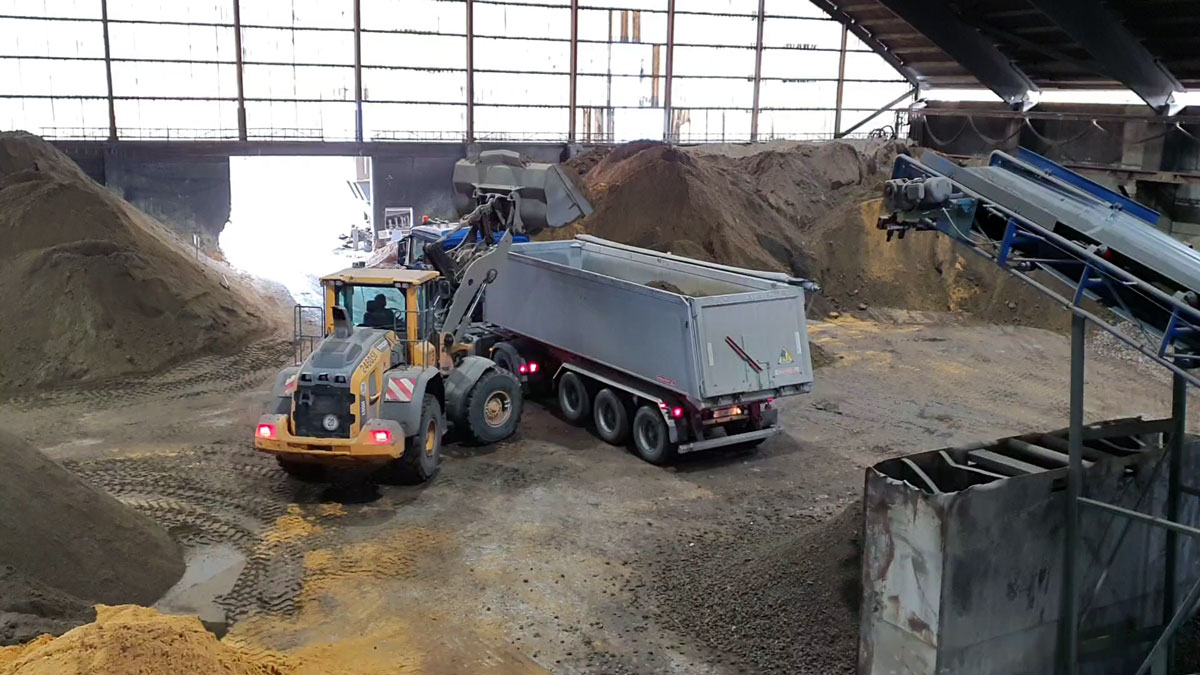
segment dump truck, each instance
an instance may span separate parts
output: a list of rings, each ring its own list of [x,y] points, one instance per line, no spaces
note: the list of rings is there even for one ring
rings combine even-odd
[[[774,398],[810,391],[812,374],[804,312],[805,281],[783,275],[732,268],[582,236],[567,241],[514,243],[514,237],[568,224],[591,211],[585,199],[552,165],[516,165],[513,153],[485,153],[456,170],[456,195],[463,180],[474,181],[473,201],[458,204],[464,214],[457,225],[424,245],[420,265],[412,268],[351,268],[323,278],[322,334],[309,355],[277,374],[271,406],[255,429],[255,448],[275,455],[286,472],[303,479],[318,479],[329,465],[367,467],[405,483],[428,480],[438,468],[443,434],[453,425],[479,445],[503,440],[516,430],[526,393],[553,389],[564,417],[575,424],[594,424],[599,437],[615,445],[630,441],[641,458],[662,465],[679,453],[736,444],[754,445],[779,432]]]
[[[805,314],[805,291],[815,285],[781,274],[740,269],[629,246],[581,234],[571,240],[512,244],[483,300],[482,320],[467,330],[467,341],[486,344],[493,361],[519,378],[526,389],[553,391],[561,414],[569,423],[591,426],[602,440],[622,446],[630,440],[636,453],[649,462],[663,465],[678,454],[732,445],[752,446],[781,431],[773,401],[780,397],[810,392],[813,380]]]

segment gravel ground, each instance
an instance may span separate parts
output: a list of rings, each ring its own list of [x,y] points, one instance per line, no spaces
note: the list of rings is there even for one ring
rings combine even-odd
[[[45,441],[44,427],[54,424],[60,444],[42,449],[164,525],[187,547],[223,546],[245,552],[247,565],[220,597],[234,639],[260,650],[326,650],[339,643],[363,650],[399,649],[421,661],[425,673],[743,673],[827,674],[853,671],[858,627],[855,591],[858,500],[866,467],[888,457],[975,440],[1064,426],[1067,416],[1068,343],[1063,335],[1035,329],[964,324],[945,315],[870,310],[811,325],[812,339],[829,357],[812,394],[779,401],[785,431],[753,452],[701,452],[670,468],[654,467],[560,420],[549,403],[531,402],[514,439],[485,448],[450,446],[440,474],[428,486],[351,490],[296,484],[246,444],[273,368],[286,358],[286,346],[265,343],[234,357],[206,359],[156,377],[0,404],[6,430],[34,441]],[[1167,412],[1170,386],[1144,376],[1134,364],[1095,352],[1088,360],[1088,419]]]

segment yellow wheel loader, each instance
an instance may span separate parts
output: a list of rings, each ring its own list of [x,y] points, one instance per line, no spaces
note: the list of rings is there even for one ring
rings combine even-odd
[[[590,212],[590,206],[554,165],[525,163],[514,152],[494,151],[460,162],[455,171],[456,206],[465,213],[457,228],[468,232],[449,254],[440,247],[428,248],[433,269],[350,268],[322,278],[322,336],[298,364],[282,370],[275,378],[272,401],[253,432],[255,449],[275,455],[284,471],[302,480],[319,480],[328,466],[357,466],[377,471],[381,479],[408,482],[427,481],[439,467],[442,439],[449,423],[479,444],[493,443],[512,435],[519,421],[523,403],[521,382],[490,358],[491,344],[470,334],[471,319],[487,285],[497,277],[514,233],[534,232],[544,227],[561,227]]]

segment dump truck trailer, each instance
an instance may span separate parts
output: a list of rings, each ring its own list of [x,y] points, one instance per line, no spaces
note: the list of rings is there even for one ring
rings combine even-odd
[[[780,274],[744,270],[632,247],[589,236],[569,240],[512,244],[483,298],[483,322],[472,326],[467,338],[499,365],[516,374],[527,388],[554,388],[562,415],[571,423],[593,425],[601,439],[621,445],[631,438],[637,454],[654,463],[668,462],[676,454],[730,445],[754,445],[779,432],[775,398],[809,392],[813,381],[805,315],[805,288],[812,284]]]

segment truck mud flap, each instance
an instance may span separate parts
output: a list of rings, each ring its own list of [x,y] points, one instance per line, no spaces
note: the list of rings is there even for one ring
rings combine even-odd
[[[783,431],[779,426],[770,428],[728,436],[697,441],[692,443],[682,444],[678,447],[678,453],[683,454],[754,441],[771,437]]]

